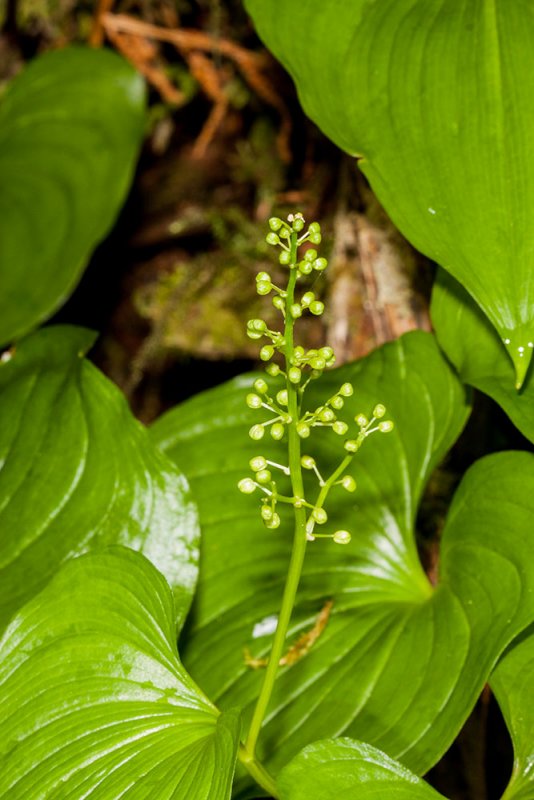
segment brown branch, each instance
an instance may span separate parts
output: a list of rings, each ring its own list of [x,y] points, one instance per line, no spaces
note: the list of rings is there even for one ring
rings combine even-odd
[[[103,43],[105,34],[104,27],[104,16],[110,12],[112,8],[114,0],[97,0],[97,5],[93,19],[93,23],[88,40],[89,45],[93,47],[101,47]]]
[[[317,617],[313,627],[308,631],[302,634],[296,642],[279,661],[279,666],[289,666],[297,662],[307,654],[324,630],[328,622],[333,605],[333,600],[328,600]],[[268,663],[268,658],[253,658],[247,648],[244,649],[244,658],[246,665],[254,669],[266,667]]]
[[[277,142],[281,158],[287,163],[291,156],[290,149],[291,117],[284,102],[262,72],[271,62],[270,57],[265,53],[252,52],[232,41],[193,29],[168,29],[133,18],[127,15],[107,13],[103,15],[102,23],[110,39],[123,34],[151,39],[171,44],[179,51],[190,67],[193,75],[195,57],[203,53],[226,57],[234,63],[242,73],[244,79],[260,98],[273,107],[280,114],[281,124]],[[225,96],[224,107],[222,100],[215,100],[215,107],[206,124],[195,146],[199,150],[205,147],[224,116],[227,106],[227,100]],[[213,99],[208,84],[199,80],[202,89]]]

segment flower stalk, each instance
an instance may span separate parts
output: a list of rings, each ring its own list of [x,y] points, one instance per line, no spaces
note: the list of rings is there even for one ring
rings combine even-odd
[[[241,492],[251,494],[258,488],[263,495],[260,512],[263,523],[270,530],[279,528],[283,520],[277,510],[277,503],[293,506],[293,545],[275,633],[261,688],[252,716],[247,736],[241,748],[240,759],[246,765],[256,763],[256,746],[272,695],[278,670],[286,647],[286,639],[300,581],[307,544],[319,538],[328,538],[338,545],[348,545],[352,535],[346,530],[318,534],[315,526],[322,526],[329,520],[325,505],[330,492],[336,485],[349,492],[356,491],[356,481],[346,471],[367,436],[377,431],[385,433],[393,429],[393,422],[383,419],[386,409],[382,404],[376,405],[370,420],[362,413],[354,418],[358,428],[357,436],[344,440],[344,456],[329,477],[324,478],[313,457],[302,453],[302,444],[316,427],[329,428],[335,436],[345,437],[349,431],[349,423],[337,417],[346,400],[354,391],[352,384],[344,383],[335,394],[312,411],[302,409],[304,392],[310,383],[335,364],[335,355],[330,347],[306,350],[294,342],[295,323],[306,313],[319,316],[324,312],[324,305],[311,290],[299,291],[298,284],[313,272],[323,272],[328,262],[307,244],[318,245],[321,241],[320,225],[313,221],[304,232],[305,222],[301,214],[294,214],[285,221],[273,217],[269,222],[268,244],[280,248],[279,262],[290,269],[285,289],[274,285],[268,272],[260,272],[256,280],[258,295],[274,293],[273,304],[282,314],[283,332],[270,330],[262,319],[249,320],[246,333],[253,339],[267,338],[270,343],[260,348],[260,359],[267,362],[266,370],[268,377],[284,376],[286,387],[270,397],[268,382],[261,377],[254,382],[254,392],[247,394],[246,405],[263,413],[267,411],[275,416],[252,426],[248,434],[255,441],[260,441],[268,430],[275,441],[287,438],[287,466],[258,455],[249,462],[254,477],[245,477],[237,484]],[[302,469],[310,470],[317,479],[318,491],[314,502],[306,497]],[[270,468],[289,476],[292,495],[280,494]],[[277,353],[283,357],[282,367],[272,360]],[[299,250],[304,244],[308,247],[299,260]]]

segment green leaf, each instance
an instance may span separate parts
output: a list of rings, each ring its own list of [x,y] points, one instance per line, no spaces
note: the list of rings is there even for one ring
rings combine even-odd
[[[376,796],[388,800],[410,800],[414,798],[429,799],[443,797],[397,762],[370,745],[348,739],[334,739],[317,742],[305,748],[282,770],[277,782],[282,800],[307,800],[312,797],[322,800],[336,800],[340,797],[375,800]],[[513,775],[503,797],[507,800],[531,800],[534,796],[534,742],[532,736],[534,728],[534,626],[515,640],[501,659],[490,680],[512,737],[515,756]]]
[[[358,362],[329,373],[310,387],[309,406],[314,407],[350,379],[357,389],[342,413],[347,421],[360,411],[369,413],[377,401],[384,403],[396,426],[392,433],[370,439],[357,456],[352,471],[359,487],[354,496],[338,489],[327,509],[330,517],[326,532],[347,528],[354,536],[346,548],[318,540],[309,546],[287,647],[312,628],[327,600],[334,602],[329,623],[307,655],[279,672],[268,719],[259,742],[274,773],[304,746],[316,739],[343,734],[368,741],[422,774],[443,754],[464,722],[498,658],[511,639],[534,619],[534,570],[531,557],[534,504],[534,456],[520,453],[501,454],[481,461],[468,473],[457,493],[443,536],[439,586],[431,588],[418,561],[414,530],[418,507],[427,479],[457,437],[468,413],[463,388],[430,335],[415,331]],[[244,398],[252,377],[243,377],[192,400],[165,415],[152,429],[153,436],[189,477],[199,508],[202,528],[201,573],[183,656],[188,670],[220,708],[242,707],[247,721],[261,684],[262,671],[249,669],[242,655],[246,647],[256,659],[268,654],[271,638],[257,626],[278,612],[291,544],[290,515],[279,531],[265,531],[259,520],[259,499],[236,493],[235,484],[247,474],[248,460],[260,454],[284,465],[284,443],[250,441],[246,430],[263,415],[246,408]],[[323,429],[304,446],[327,476],[339,462],[341,446],[336,436]],[[283,494],[288,488],[282,476],[278,485]]]
[[[277,782],[279,787],[281,800],[307,800],[311,797],[317,800],[339,800],[340,796],[345,800],[374,800],[378,797],[382,800],[434,800],[444,797],[411,772],[379,750],[364,743],[343,738],[335,740],[324,740],[308,746],[288,765],[283,769]]]
[[[513,774],[509,785],[503,797],[507,800],[530,800],[534,798],[534,669],[534,626],[531,627],[515,640],[500,661],[491,678],[491,686],[496,696],[506,721],[513,743],[515,756]]]
[[[531,151],[531,132],[534,126],[534,8],[528,0],[397,0],[330,0],[326,3],[321,0],[245,0],[260,36],[293,76],[305,111],[337,145],[360,159],[360,165],[392,220],[414,245],[449,271],[473,296],[508,345],[518,383],[522,383],[531,353],[520,359],[517,349],[534,340],[534,283],[532,279],[534,244],[534,162]]]
[[[534,378],[531,369],[519,393],[513,386],[514,370],[499,336],[480,309],[461,285],[445,272],[440,269],[433,290],[431,308],[432,320],[440,346],[458,371],[463,381],[487,394],[497,402],[524,435],[534,442]],[[529,341],[527,349],[531,349]]]
[[[0,724],[0,798],[7,800],[79,800],[88,796],[100,800],[166,800],[184,798],[191,800],[226,800],[230,795],[239,727],[235,714],[220,715],[199,690],[180,663],[176,648],[175,610],[171,591],[162,576],[143,556],[123,548],[112,548],[106,552],[87,555],[70,561],[38,596],[22,609],[9,626],[0,645],[0,702],[2,709]]]
[[[0,103],[0,316],[0,346],[19,337],[55,311],[75,287],[93,249],[109,230],[125,198],[131,179],[143,133],[145,116],[143,80],[125,61],[110,51],[72,47],[36,58],[9,86]]]
[[[58,326],[34,333],[20,343],[11,358],[0,363],[0,618],[3,626],[11,615],[46,583],[64,560],[90,549],[119,543],[141,551],[162,571],[172,587],[180,587],[177,608],[182,618],[187,612],[197,578],[198,520],[185,478],[151,442],[145,429],[133,418],[120,391],[82,356],[93,342],[94,334],[84,329]]]

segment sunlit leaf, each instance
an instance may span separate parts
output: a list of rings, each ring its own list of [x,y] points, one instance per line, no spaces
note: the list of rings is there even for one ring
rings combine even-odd
[[[468,413],[463,388],[429,334],[416,332],[384,347],[359,363],[333,371],[312,386],[308,402],[312,409],[349,379],[357,389],[340,414],[347,421],[360,411],[369,413],[377,401],[384,403],[396,425],[394,432],[369,439],[355,460],[352,471],[359,487],[353,496],[338,488],[327,509],[330,516],[325,532],[346,528],[354,537],[346,548],[319,540],[309,546],[287,647],[312,628],[327,600],[334,600],[330,620],[305,657],[280,671],[260,746],[275,773],[306,744],[321,738],[344,734],[370,742],[418,773],[423,773],[443,754],[462,725],[503,649],[534,617],[534,568],[530,558],[534,504],[534,457],[520,453],[501,454],[481,461],[468,473],[456,495],[443,536],[439,585],[432,589],[419,564],[414,532],[418,507],[428,477],[459,434]],[[249,411],[243,401],[252,378],[245,377],[195,398],[167,414],[152,429],[154,437],[190,478],[199,506],[203,535],[200,582],[184,650],[185,665],[201,686],[223,709],[242,705],[246,722],[258,692],[263,673],[246,665],[243,652],[248,647],[253,658],[262,658],[269,652],[273,619],[278,610],[290,552],[290,517],[279,531],[266,531],[259,519],[259,498],[237,494],[235,486],[248,472],[248,459],[260,454],[284,465],[284,443],[250,441],[246,430],[265,413]],[[341,442],[331,431],[323,430],[303,444],[327,476],[340,459]],[[288,488],[282,475],[278,486],[283,494]]]
[[[142,551],[161,571],[173,587],[180,587],[178,609],[184,617],[194,590],[197,572],[198,520],[185,478],[163,454],[153,446],[144,428],[133,418],[120,391],[83,357],[95,338],[93,333],[84,329],[58,326],[36,332],[20,343],[11,358],[0,363],[0,621],[3,625],[15,610],[36,593],[67,558],[93,548],[116,543]]]
[[[445,353],[458,371],[462,380],[492,397],[503,409],[523,434],[534,443],[534,380],[532,368],[528,373],[521,390],[517,391],[513,384],[514,370],[498,335],[480,309],[459,283],[441,269],[434,285],[431,308],[432,318],[438,340]],[[528,341],[525,350],[532,350],[533,341]]]
[[[282,800],[307,800],[311,797],[321,800],[336,800],[340,797],[347,798],[393,800],[431,799],[443,797],[400,764],[370,745],[345,738],[317,742],[305,748],[282,771],[277,782]],[[534,730],[534,629],[530,627],[512,644],[500,661],[492,676],[491,683],[507,722],[512,738],[515,756],[513,775],[502,800],[531,800],[534,796],[534,740],[532,735]]]
[[[239,726],[234,714],[220,715],[183,669],[176,650],[176,614],[172,593],[160,573],[141,555],[120,547],[102,553],[87,555],[70,561],[38,596],[17,613],[0,644],[0,798],[7,800],[78,800],[82,798],[148,800],[226,800],[230,794]]]
[[[504,795],[505,800],[533,800],[534,796],[534,626],[532,626],[514,641],[499,663],[491,678],[491,687],[495,693],[512,738],[514,749],[514,768],[510,783]]]
[[[424,781],[377,749],[361,742],[342,738],[335,740],[324,740],[308,746],[282,771],[278,781],[281,800],[307,800],[311,797],[321,800],[338,800],[341,796],[345,800],[413,800],[436,800],[444,797],[427,785]]]
[[[144,129],[144,82],[130,65],[110,51],[71,47],[36,58],[8,87],[0,102],[0,345],[19,337],[53,312],[75,287],[93,249],[109,230],[123,202],[130,183]]]
[[[284,0],[245,0],[261,38],[294,77],[304,110],[338,146],[360,158],[360,165],[392,220],[414,245],[449,271],[472,295],[505,341],[516,368],[516,380],[521,384],[532,352],[521,358],[518,349],[534,339],[534,226],[534,160],[532,156],[532,131],[534,127],[534,6],[527,0],[351,0]]]

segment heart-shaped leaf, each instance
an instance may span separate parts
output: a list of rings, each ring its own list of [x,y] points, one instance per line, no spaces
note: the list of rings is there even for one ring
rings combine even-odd
[[[337,800],[341,797],[345,800],[392,800],[436,800],[443,797],[421,779],[379,750],[362,742],[343,738],[320,741],[309,746],[282,770],[277,782],[281,800],[308,800],[312,797],[316,800]]]
[[[417,798],[432,800],[443,796],[432,789],[419,778],[383,753],[370,745],[348,739],[319,741],[307,747],[283,769],[277,781],[281,800],[308,800],[309,796],[317,800],[336,800],[340,797],[361,800],[374,800],[377,796],[384,800],[411,800]],[[534,628],[531,628],[514,641],[501,660],[492,676],[491,683],[507,722],[512,737],[515,755],[514,772],[503,797],[507,800],[530,800],[534,797],[534,775],[532,767],[534,760],[534,703]]]
[[[96,798],[103,800],[169,800],[176,797],[192,800],[226,800],[230,795],[239,727],[235,714],[220,715],[193,682],[180,663],[176,649],[176,612],[171,591],[162,576],[143,556],[121,547],[71,560],[38,596],[20,610],[6,631],[0,646],[0,758],[0,798],[7,800],[34,800]]]
[[[58,326],[36,332],[20,343],[10,360],[0,363],[0,621],[3,625],[14,611],[38,591],[66,559],[92,548],[118,543],[140,550],[160,569],[173,587],[180,587],[178,609],[182,617],[187,612],[197,578],[198,523],[196,511],[183,475],[151,442],[145,429],[133,418],[120,391],[82,356],[94,340],[94,334],[84,329]]]
[[[508,800],[532,800],[534,796],[534,626],[531,627],[515,640],[500,661],[492,675],[491,686],[495,693],[512,738],[515,757],[512,778],[504,796]]]
[[[534,124],[534,7],[524,0],[435,0],[383,0],[374,3],[367,0],[307,0],[246,0],[260,36],[293,76],[305,111],[342,149],[361,158],[360,165],[392,220],[414,245],[448,270],[468,290],[498,330],[515,364],[517,382],[522,383],[532,352],[521,358],[518,349],[534,339],[534,283],[532,279],[534,244],[534,162],[530,137]]]
[[[352,468],[359,489],[353,497],[340,488],[330,504],[328,530],[348,529],[354,537],[347,547],[316,541],[309,547],[287,647],[311,629],[327,601],[334,600],[329,622],[309,652],[279,673],[268,718],[262,734],[263,753],[275,772],[310,741],[344,733],[373,743],[418,773],[426,771],[446,750],[463,723],[504,647],[534,616],[534,569],[530,557],[534,503],[534,456],[519,453],[501,454],[481,461],[469,472],[456,496],[443,537],[440,584],[433,590],[422,571],[413,534],[417,509],[427,478],[457,437],[466,418],[465,391],[441,355],[432,336],[416,331],[385,347],[360,362],[330,373],[310,388],[310,408],[325,400],[346,380],[353,381],[357,392],[346,404],[346,418],[383,402],[397,425],[392,433],[365,443]],[[290,547],[290,521],[279,531],[265,531],[258,520],[258,501],[235,493],[235,484],[247,473],[247,460],[259,454],[284,465],[284,443],[252,443],[246,433],[259,414],[247,409],[243,400],[252,379],[244,377],[196,398],[167,414],[152,428],[153,436],[190,478],[199,506],[203,536],[200,582],[184,652],[186,666],[201,686],[222,708],[243,707],[248,719],[262,680],[261,670],[249,669],[242,653],[248,647],[253,658],[263,658],[269,651],[274,616],[278,612]],[[305,446],[326,476],[338,464],[340,445],[333,433],[323,430]]]
[[[431,308],[432,318],[438,340],[447,356],[457,369],[463,381],[475,387],[493,398],[503,409],[523,434],[534,443],[534,376],[530,369],[519,393],[513,386],[513,368],[498,335],[478,306],[458,282],[444,271],[440,269],[433,290]],[[528,341],[527,348],[532,350],[533,341]]]
[[[10,84],[0,103],[0,345],[21,336],[54,311],[76,285],[93,249],[109,230],[123,202],[130,183],[143,133],[145,116],[143,80],[125,61],[110,51],[72,47],[37,58]]]

